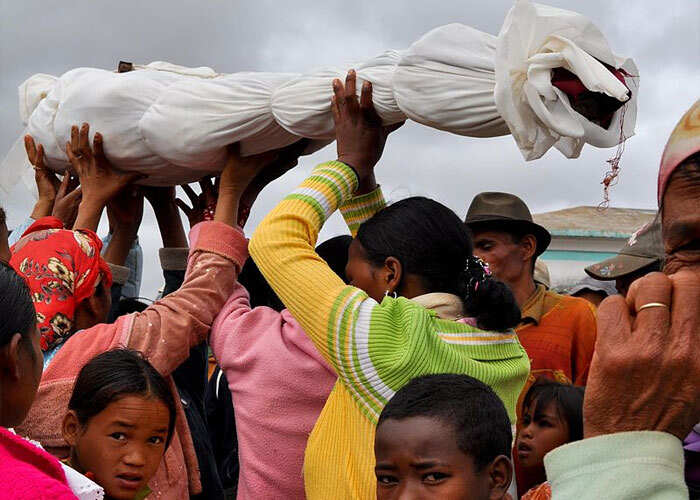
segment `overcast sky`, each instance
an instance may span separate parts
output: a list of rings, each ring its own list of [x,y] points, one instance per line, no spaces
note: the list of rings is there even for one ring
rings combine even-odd
[[[164,0],[107,2],[99,0],[75,0],[68,2],[49,0],[0,0],[0,160],[23,130],[18,116],[17,85],[36,72],[57,75],[79,66],[114,69],[119,59],[139,63],[161,60],[187,66],[209,66],[220,72],[253,71],[305,72],[321,66],[363,60],[391,48],[403,49],[435,26],[457,22],[497,35],[512,0],[413,1],[383,0],[327,1],[186,1]],[[391,137],[377,174],[389,198],[395,199],[416,194],[428,195],[450,206],[462,217],[474,194],[487,190],[509,191],[521,196],[535,213],[580,205],[598,205],[602,196],[600,183],[613,150],[599,150],[586,145],[579,159],[570,161],[553,149],[540,160],[525,164],[511,136],[492,139],[465,138],[411,123]],[[615,53],[635,58],[641,76],[636,136],[628,140],[623,158],[621,180],[612,192],[612,207],[654,208],[655,204],[656,174],[663,146],[674,124],[698,96],[700,85],[700,0],[549,0],[549,4],[581,12],[593,20],[607,37]],[[336,157],[333,144],[312,156],[302,159],[300,166],[267,188],[254,208],[247,229],[249,234],[263,216],[286,192],[291,191],[317,162]],[[144,296],[153,296],[161,281],[156,261],[160,241],[150,208],[147,208],[140,236],[145,255]],[[324,230],[321,239],[344,231],[337,217]]]

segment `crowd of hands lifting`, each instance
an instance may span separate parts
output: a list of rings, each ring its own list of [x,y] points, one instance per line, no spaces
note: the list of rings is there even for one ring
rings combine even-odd
[[[584,438],[626,431],[652,430],[668,432],[682,439],[698,420],[700,402],[696,397],[696,385],[700,377],[700,358],[694,351],[700,336],[700,285],[692,273],[681,271],[671,275],[652,273],[634,282],[626,298],[619,295],[608,297],[598,309],[598,335],[584,399]],[[60,218],[66,228],[96,230],[103,210],[107,208],[112,239],[105,255],[107,262],[122,265],[138,232],[142,217],[144,198],[152,204],[165,247],[188,247],[177,207],[184,212],[192,226],[203,220],[212,220],[232,226],[244,226],[253,203],[263,188],[296,165],[307,143],[304,138],[285,148],[247,157],[242,157],[236,144],[229,147],[225,168],[215,180],[207,178],[200,181],[201,193],[197,194],[190,186],[182,186],[192,205],[176,198],[175,187],[144,187],[133,184],[146,176],[142,174],[120,172],[111,166],[105,155],[102,135],[96,131],[91,145],[89,124],[71,127],[71,140],[64,146],[71,166],[60,179],[46,167],[43,147],[30,136],[25,137],[26,154],[34,167],[39,199],[32,214],[34,219],[50,215]],[[384,127],[373,106],[371,82],[364,82],[358,100],[355,71],[350,70],[345,81],[334,80],[331,107],[336,129],[337,159],[352,168],[358,176],[358,195],[370,192],[377,188],[374,172],[390,133],[400,127],[402,123]],[[648,303],[663,303],[671,307],[639,308]],[[464,176],[476,173],[465,168]]]

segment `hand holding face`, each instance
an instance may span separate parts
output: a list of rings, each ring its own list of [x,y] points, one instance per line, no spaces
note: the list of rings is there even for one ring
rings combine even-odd
[[[588,437],[619,432],[649,430],[667,432],[683,439],[700,417],[700,356],[697,351],[700,340],[700,277],[689,271],[682,271],[669,276],[659,273],[651,273],[633,283],[626,298],[618,295],[607,298],[598,309],[598,335],[584,400],[584,436]]]

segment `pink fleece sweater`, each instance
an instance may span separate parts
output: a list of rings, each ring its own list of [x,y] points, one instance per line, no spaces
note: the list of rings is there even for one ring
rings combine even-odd
[[[68,486],[62,467],[57,459],[31,443],[0,426],[0,498],[16,500],[75,500],[76,497]]]
[[[43,373],[35,401],[26,419],[16,431],[38,441],[52,454],[64,459],[69,450],[60,430],[77,375],[83,366],[96,355],[111,349],[126,347],[140,351],[162,375],[167,377],[177,408],[174,436],[159,468],[149,485],[152,491],[149,500],[167,499],[174,500],[186,499],[201,491],[199,469],[191,437],[178,392],[170,375],[188,357],[191,348],[205,340],[214,319],[230,295],[241,267],[247,256],[247,242],[242,232],[222,223],[213,221],[199,223],[190,233],[191,248],[185,280],[180,289],[155,303],[142,312],[119,317],[113,324],[99,324],[76,333],[66,341]]]
[[[210,344],[220,366],[225,373],[233,399],[239,448],[240,472],[238,487],[238,499],[305,499],[302,473],[304,453],[308,437],[337,378],[336,374],[324,360],[300,326],[286,309],[279,313],[267,307],[250,308],[249,295],[242,285],[236,284],[233,293],[212,326]]]

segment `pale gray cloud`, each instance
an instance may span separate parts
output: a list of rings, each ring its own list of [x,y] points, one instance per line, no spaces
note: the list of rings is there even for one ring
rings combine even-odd
[[[511,4],[511,0],[378,1],[247,1],[94,1],[0,0],[0,158],[22,131],[17,110],[17,85],[36,72],[58,75],[79,65],[114,69],[119,59],[143,63],[162,60],[188,66],[211,66],[221,73],[248,70],[305,72],[324,65],[336,65],[368,58],[390,48],[404,48],[433,27],[457,21],[496,35]],[[378,175],[386,191],[397,198],[412,194],[426,194],[442,201],[463,216],[473,195],[484,190],[511,191],[523,197],[535,212],[579,205],[595,205],[601,201],[601,182],[612,151],[586,147],[578,160],[568,160],[553,150],[536,162],[524,163],[512,138],[478,139],[460,137],[409,123],[390,139]],[[607,36],[615,52],[635,58],[641,74],[637,135],[628,141],[622,161],[623,173],[612,193],[612,205],[645,208],[655,207],[656,171],[665,140],[681,114],[696,99],[700,81],[700,35],[696,25],[700,15],[700,3],[695,0],[578,0],[543,0],[549,4],[578,11],[590,17]],[[314,163],[334,157],[333,145],[302,161],[300,166],[267,188],[252,212],[249,229],[308,172]],[[155,261],[160,240],[149,208],[140,234],[147,262],[143,293],[152,296],[161,281]],[[323,231],[321,239],[344,230],[337,216]]]

